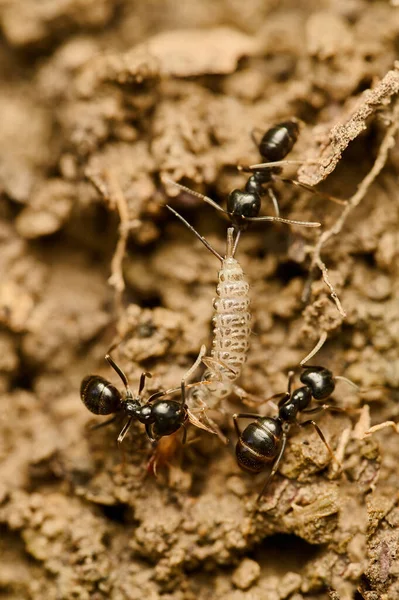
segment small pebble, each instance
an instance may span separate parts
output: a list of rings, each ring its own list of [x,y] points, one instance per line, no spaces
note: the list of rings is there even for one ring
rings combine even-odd
[[[239,565],[233,574],[232,579],[234,586],[242,590],[246,590],[250,588],[255,582],[259,578],[261,569],[259,564],[255,561],[247,558],[245,558]]]

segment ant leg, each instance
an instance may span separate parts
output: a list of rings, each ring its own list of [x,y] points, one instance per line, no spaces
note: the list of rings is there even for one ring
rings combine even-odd
[[[140,377],[140,379],[138,391],[138,396],[140,396],[142,391],[143,391],[145,385],[145,381],[146,377],[148,378],[152,378],[152,374],[148,372],[143,372]]]
[[[324,404],[320,406],[319,406],[309,409],[304,409],[300,412],[303,414],[316,414],[323,411],[333,408],[332,405]],[[336,407],[339,412],[341,411],[345,411],[345,409]]]
[[[351,380],[343,376],[335,376],[334,379],[342,381],[346,383],[355,389],[359,392],[361,392],[362,391],[358,385],[356,384]]]
[[[145,427],[146,432],[147,436],[152,443],[154,443],[158,441],[158,438],[154,437],[151,424],[146,424]]]
[[[301,422],[296,422],[297,425],[302,428],[308,425],[312,425],[322,441],[326,447],[333,461],[338,465],[341,470],[342,466],[340,462],[336,457],[331,447],[327,441],[323,433],[315,421],[311,420],[307,420],[309,421]]]
[[[132,397],[132,393],[129,386],[128,381],[128,380],[125,374],[122,370],[112,358],[108,353],[105,357],[105,358],[110,365],[120,377],[126,389],[127,395],[127,397],[131,398]]]
[[[272,188],[270,186],[267,191],[270,199],[271,199],[275,212],[277,217],[280,217],[280,211],[278,201],[276,196]]]
[[[290,395],[291,395],[292,382],[295,375],[295,372],[293,371],[289,371],[288,376],[288,381],[287,394]]]
[[[123,441],[127,433],[131,426],[133,419],[133,417],[129,417],[125,424],[124,425],[117,439],[118,446],[119,445],[123,442]]]
[[[316,190],[311,187],[296,180],[285,178],[280,177],[277,175],[273,175],[273,179],[276,179],[285,183],[287,183],[306,190],[309,192],[319,196],[321,198],[335,203],[344,206],[348,204],[347,200],[336,198],[330,195]]]
[[[282,396],[283,397],[279,400],[278,405],[279,409],[281,407],[289,401],[291,396],[290,393],[287,392],[282,395],[281,393],[275,395],[270,398],[269,399],[268,401],[272,400],[280,396]]]
[[[282,397],[278,403],[279,408],[285,404],[290,400],[291,396],[291,394],[292,382],[295,375],[294,371],[289,371],[288,376],[288,381],[287,392],[283,393],[279,393],[274,395],[270,398],[269,397],[269,401],[279,397],[279,396],[283,396]]]
[[[255,134],[256,132],[262,135],[263,135],[263,131],[261,128],[257,127],[253,127],[251,130],[250,135],[251,139],[256,147],[256,148],[259,152],[259,144],[260,142],[256,139]]]
[[[233,419],[236,432],[238,437],[242,436],[241,435],[241,431],[238,424],[238,419],[242,418],[249,419],[257,419],[262,416],[260,414],[246,413],[238,413],[240,414],[235,413],[234,415],[233,413]]]
[[[232,389],[235,395],[245,404],[249,406],[257,406],[262,403],[264,403],[264,400],[248,392],[239,386],[237,385],[233,385]]]
[[[91,426],[90,429],[92,431],[96,430],[113,423],[114,422],[118,419],[119,415],[116,415],[105,421]]]
[[[305,367],[305,363],[307,363],[322,347],[323,346],[327,339],[327,333],[325,330],[321,335],[320,339],[318,341],[314,347],[311,351],[305,358],[301,360],[300,365],[301,366],[305,368],[318,368],[320,367],[313,367],[307,366]]]
[[[344,408],[328,404],[324,404],[311,409],[305,409],[300,412],[303,414],[316,414],[323,411],[329,410],[335,412],[345,413],[347,414],[352,412],[353,413],[358,413],[359,409],[353,408]]]
[[[187,429],[184,423],[182,423],[181,426],[183,429],[182,444],[184,445],[186,444],[187,436]]]
[[[170,211],[185,224],[187,228],[191,230],[207,249],[211,251],[221,262],[223,262],[223,258],[209,243],[199,232],[197,232],[195,228],[191,225],[176,211],[168,205],[165,207]]]
[[[322,226],[319,222],[313,222],[294,220],[286,219],[279,217],[266,216],[262,217],[245,217],[241,217],[244,221],[255,222],[267,221],[278,222],[287,224],[292,225],[296,225],[313,228]]]
[[[160,391],[153,394],[149,397],[146,403],[152,402],[165,395],[171,392],[168,390],[166,391]],[[178,388],[174,389],[176,390],[171,390],[173,391],[177,391]]]
[[[285,160],[284,160],[255,164],[247,166],[239,165],[238,167],[239,171],[250,172],[262,170],[288,165],[319,164],[319,161],[310,159],[304,160]]]
[[[280,449],[278,454],[274,462],[271,470],[265,481],[256,501],[255,506],[257,506],[260,500],[264,494],[267,487],[270,481],[277,471],[285,450],[287,439],[286,433],[283,433]]]

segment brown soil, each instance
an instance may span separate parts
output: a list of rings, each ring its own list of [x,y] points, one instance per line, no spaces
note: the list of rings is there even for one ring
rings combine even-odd
[[[399,591],[398,434],[390,427],[371,437],[363,434],[371,424],[399,419],[399,232],[398,151],[393,142],[397,125],[399,11],[395,1],[218,0],[133,2],[129,0],[0,1],[1,42],[0,213],[0,389],[2,397],[0,428],[0,597],[9,599],[222,600],[398,599]],[[164,440],[156,452],[158,479],[147,465],[153,451],[140,424],[126,437],[124,465],[116,446],[117,426],[90,432],[89,425],[99,421],[85,409],[79,398],[80,380],[93,371],[117,382],[103,358],[112,342],[122,341],[113,354],[135,386],[142,369],[153,373],[148,392],[175,386],[211,333],[212,302],[217,276],[218,262],[163,206],[169,200],[222,253],[227,225],[211,207],[166,183],[166,178],[180,181],[223,202],[228,192],[246,182],[234,165],[260,161],[249,132],[294,116],[304,122],[291,159],[313,158],[298,173],[299,180],[351,202],[345,208],[291,185],[278,186],[283,216],[322,222],[322,231],[261,223],[244,234],[237,254],[250,283],[253,318],[251,348],[239,385],[261,400],[286,389],[287,371],[297,367],[324,330],[330,335],[316,361],[360,384],[360,388],[381,387],[360,396],[342,382],[336,388],[335,403],[358,411],[324,414],[317,421],[344,465],[340,475],[319,438],[310,430],[293,431],[280,469],[253,518],[250,512],[265,475],[254,477],[239,471],[234,458],[231,413],[248,409],[234,397],[225,405],[227,415],[213,414],[232,442],[225,448],[216,437],[191,427],[185,448],[177,439]],[[265,199],[262,214],[272,210]]]

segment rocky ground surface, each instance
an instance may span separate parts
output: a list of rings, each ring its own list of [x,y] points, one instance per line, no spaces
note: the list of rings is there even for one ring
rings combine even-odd
[[[399,9],[396,2],[356,0],[247,0],[148,1],[113,0],[0,1],[1,116],[0,139],[0,383],[1,401],[0,438],[0,597],[9,599],[84,600],[284,600],[393,600],[399,597],[398,433],[391,427],[365,437],[370,424],[399,420],[399,213],[397,127]],[[292,430],[282,466],[254,514],[254,501],[265,477],[241,473],[234,459],[235,436],[231,416],[236,411],[274,413],[269,403],[249,408],[233,396],[213,416],[231,442],[225,447],[217,437],[190,426],[185,447],[179,435],[164,439],[155,452],[138,423],[124,441],[124,462],[116,445],[118,426],[89,431],[96,419],[79,400],[80,379],[94,371],[120,385],[103,358],[111,343],[120,342],[113,354],[135,389],[142,370],[152,371],[147,393],[176,386],[204,343],[209,346],[218,261],[163,206],[169,201],[220,251],[224,252],[226,223],[210,206],[167,183],[172,178],[224,203],[227,193],[247,180],[235,167],[261,159],[249,133],[294,116],[301,120],[301,133],[290,158],[305,161],[298,173],[290,164],[283,173],[349,202],[345,207],[291,185],[276,184],[283,217],[321,221],[321,230],[262,223],[243,233],[237,255],[250,283],[253,336],[240,385],[260,401],[286,389],[288,370],[296,369],[324,331],[329,336],[316,361],[359,384],[362,394],[339,381],[333,402],[349,412],[323,414],[317,421],[343,465],[340,472],[313,430]],[[266,198],[261,214],[273,214]]]

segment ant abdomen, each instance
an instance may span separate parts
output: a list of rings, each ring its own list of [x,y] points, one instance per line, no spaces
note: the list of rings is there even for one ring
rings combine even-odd
[[[278,124],[266,131],[259,144],[259,151],[263,158],[268,162],[282,161],[287,154],[291,151],[298,138],[299,132],[299,127],[297,122],[293,120],[285,121]]]
[[[274,460],[278,452],[281,440],[282,432],[281,423],[276,419],[265,417],[260,417],[254,422],[250,424],[245,428],[237,442],[236,449],[236,454],[238,465],[243,469],[252,472],[257,473],[265,469],[266,465]]]
[[[311,388],[313,398],[317,400],[321,400],[325,399],[331,395],[335,388],[335,383],[333,373],[328,369],[320,367],[309,367],[304,370],[300,377],[300,381]]]
[[[111,383],[103,377],[96,375],[88,375],[82,380],[80,392],[82,401],[88,410],[97,415],[106,415],[114,413],[120,410],[122,397],[117,388]]]

